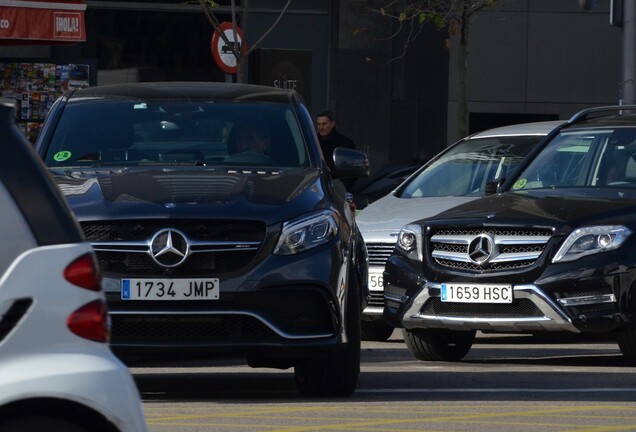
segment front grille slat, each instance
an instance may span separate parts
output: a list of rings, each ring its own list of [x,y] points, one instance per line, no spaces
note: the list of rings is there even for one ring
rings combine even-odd
[[[377,266],[384,267],[388,259],[392,253],[395,247],[395,243],[366,243],[369,259],[369,265],[373,266]]]
[[[220,342],[240,341],[241,343],[271,341],[281,340],[281,337],[254,317],[246,316],[205,317],[187,316],[165,316],[161,317],[128,315],[130,316],[112,316],[112,340],[115,344],[124,341],[128,343],[135,341],[145,343],[174,341],[180,345]]]
[[[440,298],[433,298],[422,308],[421,313],[427,315],[467,318],[522,318],[535,317],[539,318],[544,316],[540,309],[529,299],[521,299],[509,304],[483,304],[442,302]]]
[[[262,222],[254,221],[212,220],[164,219],[158,220],[120,221],[90,221],[80,222],[87,241],[94,242],[139,241],[149,240],[157,231],[167,228],[177,229],[185,233],[190,239],[198,241],[227,241],[244,242],[253,241],[262,242],[265,234],[265,227]]]

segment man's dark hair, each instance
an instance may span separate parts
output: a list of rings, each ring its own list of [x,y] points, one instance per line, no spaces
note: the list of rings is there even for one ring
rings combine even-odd
[[[332,123],[335,119],[335,117],[332,111],[330,110],[324,110],[320,112],[319,112],[317,116],[318,117],[327,117]]]

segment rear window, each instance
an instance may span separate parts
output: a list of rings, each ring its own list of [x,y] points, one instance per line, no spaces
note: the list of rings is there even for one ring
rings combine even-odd
[[[67,104],[46,151],[44,159],[46,164],[53,167],[185,163],[204,165],[271,165],[288,167],[305,166],[309,164],[303,136],[294,112],[289,105],[272,103],[248,103],[176,102],[137,102],[126,100],[81,100]],[[247,130],[239,135],[253,138],[255,129],[264,143],[252,151],[237,144],[239,130]]]

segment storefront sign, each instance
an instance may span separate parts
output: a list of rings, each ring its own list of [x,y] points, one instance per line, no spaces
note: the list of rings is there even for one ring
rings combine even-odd
[[[86,38],[84,15],[86,7],[83,0],[62,0],[50,1],[42,0],[38,1],[0,0],[0,44],[41,43],[63,43],[84,42]]]

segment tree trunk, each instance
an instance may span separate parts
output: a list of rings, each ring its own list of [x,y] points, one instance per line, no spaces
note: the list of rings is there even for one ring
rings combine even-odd
[[[468,51],[469,16],[464,15],[462,22],[462,26],[460,34],[460,40],[458,50],[458,72],[457,76],[458,84],[458,98],[457,121],[457,128],[458,134],[457,138],[460,139],[468,135],[468,114],[467,91],[467,69]]]

